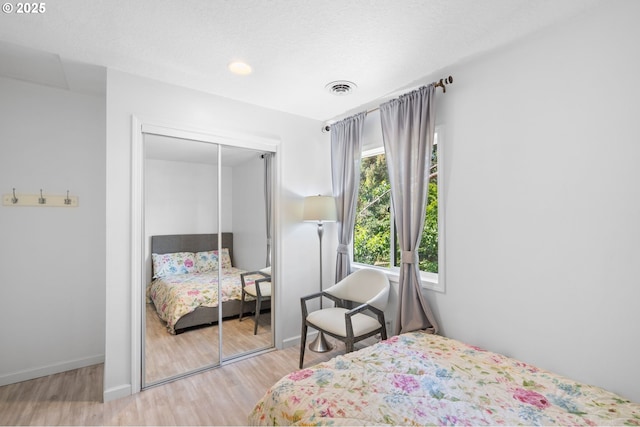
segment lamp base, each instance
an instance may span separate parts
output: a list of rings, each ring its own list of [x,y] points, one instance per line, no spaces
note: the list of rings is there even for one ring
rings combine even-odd
[[[308,346],[309,350],[319,353],[327,352],[333,349],[333,345],[329,344],[324,335],[320,330],[318,335]]]

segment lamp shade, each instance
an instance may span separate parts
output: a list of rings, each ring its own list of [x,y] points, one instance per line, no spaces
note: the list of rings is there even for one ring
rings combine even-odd
[[[303,221],[324,222],[334,222],[337,218],[335,200],[332,196],[319,196],[309,196],[304,199],[303,217]]]

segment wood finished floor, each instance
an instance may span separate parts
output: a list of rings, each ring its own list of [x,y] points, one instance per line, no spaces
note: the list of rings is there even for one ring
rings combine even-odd
[[[147,390],[118,400],[102,403],[103,377],[103,365],[96,365],[15,384],[0,387],[0,425],[247,425],[247,416],[268,388],[285,375],[298,369],[299,345],[282,350],[273,351],[236,362]],[[344,344],[328,339],[335,344],[332,351],[325,353],[315,353],[307,350],[305,356],[305,367],[344,353]]]
[[[192,330],[176,335],[171,335],[167,330],[165,322],[160,319],[156,313],[153,304],[147,304],[146,311],[146,331],[145,362],[146,380],[149,384],[170,377],[205,367],[214,363],[218,360],[219,344],[219,330],[218,325],[208,326]],[[253,335],[254,325],[253,316],[245,316],[241,322],[236,318],[223,321],[223,356],[226,357],[271,347],[271,313],[265,312],[259,318],[259,326],[256,335]]]

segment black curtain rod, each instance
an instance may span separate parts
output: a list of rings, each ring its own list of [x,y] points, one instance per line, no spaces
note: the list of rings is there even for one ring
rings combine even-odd
[[[445,78],[441,78],[439,81],[431,83],[436,87],[440,87],[443,89],[443,93],[446,93],[446,85],[451,84],[453,83],[453,79],[452,76],[449,76]],[[329,132],[330,130],[330,126],[332,125],[324,125],[322,129],[322,132]],[[379,107],[378,107],[368,110],[367,109],[367,114],[379,110]]]

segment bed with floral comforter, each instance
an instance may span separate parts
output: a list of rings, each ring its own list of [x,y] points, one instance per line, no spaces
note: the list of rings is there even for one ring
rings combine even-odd
[[[600,388],[579,383],[513,359],[450,339],[421,332],[413,332],[394,337],[372,346],[287,375],[274,385],[256,405],[248,419],[250,425],[564,425],[640,425],[640,405]]]
[[[176,274],[155,279],[148,288],[148,295],[153,302],[160,318],[165,321],[169,332],[175,334],[175,328],[178,321],[184,316],[194,311],[200,307],[218,307],[219,303],[218,294],[218,270],[199,273]],[[239,301],[242,293],[240,275],[245,271],[234,267],[222,268],[221,285],[221,303],[234,300]]]

